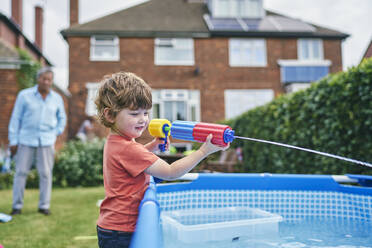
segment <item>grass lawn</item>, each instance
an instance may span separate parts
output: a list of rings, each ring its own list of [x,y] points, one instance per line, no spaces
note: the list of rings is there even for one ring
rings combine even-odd
[[[37,212],[39,193],[38,189],[28,189],[25,191],[24,204],[21,215],[17,215],[9,223],[0,223],[0,243],[6,248],[24,248],[28,247],[37,248],[71,248],[98,247],[96,236],[96,222],[99,212],[99,208],[95,205],[99,199],[103,199],[104,195],[104,191],[103,187],[93,187],[91,188],[81,188],[53,189],[51,205],[51,216],[45,216]],[[12,194],[12,190],[0,190],[0,213],[9,214],[11,209]]]

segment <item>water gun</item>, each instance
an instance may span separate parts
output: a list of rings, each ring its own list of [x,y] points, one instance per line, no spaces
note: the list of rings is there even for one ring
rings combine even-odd
[[[224,147],[234,140],[235,136],[234,137],[235,131],[231,127],[227,125],[199,122],[181,121],[177,120],[172,123],[166,119],[154,119],[150,121],[148,129],[150,134],[154,137],[157,137],[165,141],[164,143],[159,145],[160,151],[164,151],[167,143],[167,137],[171,136],[175,139],[200,142],[205,142],[208,135],[211,134],[213,135],[211,142],[213,144]]]

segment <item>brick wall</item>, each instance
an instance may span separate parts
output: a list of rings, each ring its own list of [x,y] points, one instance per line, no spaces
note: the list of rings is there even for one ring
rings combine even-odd
[[[330,73],[334,73],[337,72],[342,71],[342,54],[341,41],[339,40],[325,40],[324,42],[323,40],[324,52],[324,59],[332,60],[332,64],[330,68]]]
[[[69,136],[74,136],[85,117],[85,106],[87,90],[85,86],[86,82],[98,82],[102,79],[103,75],[120,71],[131,71],[143,78],[152,88],[157,89],[171,88],[176,89],[199,89],[201,94],[201,120],[207,122],[215,122],[225,118],[224,89],[259,89],[270,88],[274,90],[276,96],[285,92],[280,82],[280,69],[277,63],[277,59],[297,59],[297,39],[290,39],[270,38],[266,39],[267,51],[267,67],[230,67],[228,60],[228,38],[194,39],[195,55],[195,66],[154,66],[154,40],[150,38],[120,38],[120,62],[95,62],[89,61],[90,43],[90,37],[69,37],[69,61],[70,81],[69,90],[72,95],[70,105],[70,116]],[[324,45],[324,58],[332,61],[331,72],[342,71],[341,50],[341,40],[325,40]],[[197,66],[201,73],[195,76],[194,71]]]
[[[17,35],[4,23],[0,21],[0,38],[9,44],[13,44],[11,45],[16,46],[17,42]]]
[[[364,58],[368,58],[372,57],[372,40],[369,44],[369,45],[362,59]]]
[[[1,88],[0,93],[0,104],[1,108],[0,121],[0,148],[8,144],[8,126],[11,114],[15,101],[18,89],[16,78],[16,70],[6,69],[0,69],[0,84]]]
[[[55,144],[55,149],[58,150],[62,148],[64,144],[68,139],[68,121],[69,115],[68,117],[69,109],[69,97],[67,97],[64,93],[59,90],[54,88],[55,91],[62,96],[64,103],[66,113],[67,117],[67,121],[66,126],[64,131],[61,135],[57,137],[57,140]]]

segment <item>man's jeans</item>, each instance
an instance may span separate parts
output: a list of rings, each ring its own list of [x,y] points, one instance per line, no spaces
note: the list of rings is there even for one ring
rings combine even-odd
[[[26,183],[27,176],[30,170],[33,161],[36,154],[36,166],[38,171],[39,177],[39,188],[40,192],[39,203],[39,209],[50,209],[50,204],[52,185],[52,173],[54,162],[54,146],[33,147],[22,145],[18,145],[16,157],[16,172],[14,176],[13,189],[13,200],[12,209],[22,209],[23,205],[24,192]]]

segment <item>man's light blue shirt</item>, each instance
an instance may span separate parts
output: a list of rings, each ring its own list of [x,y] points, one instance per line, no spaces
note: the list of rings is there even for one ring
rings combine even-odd
[[[50,146],[54,144],[58,135],[62,133],[66,125],[66,116],[63,99],[59,94],[51,90],[44,100],[38,90],[38,84],[36,86],[20,91],[17,97],[10,121],[8,130],[9,145],[12,146],[21,144],[34,147],[43,146]]]

